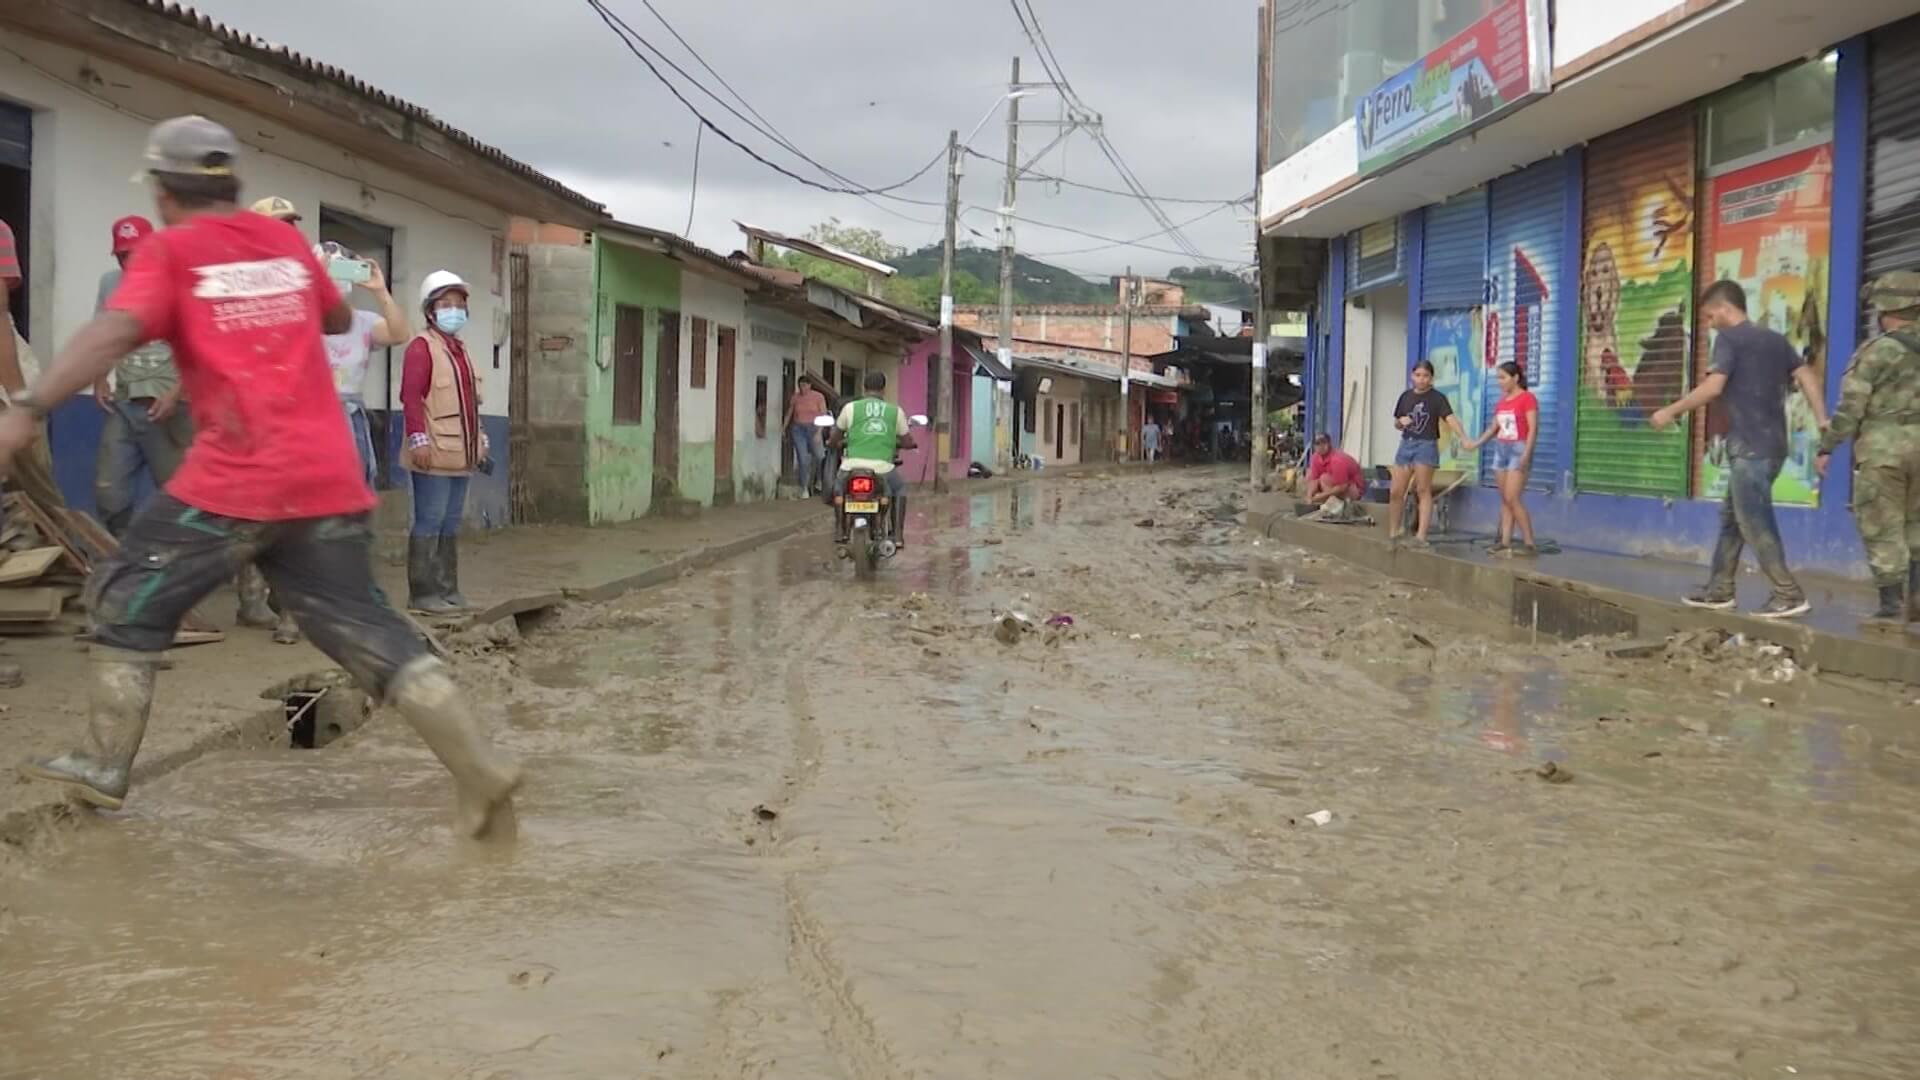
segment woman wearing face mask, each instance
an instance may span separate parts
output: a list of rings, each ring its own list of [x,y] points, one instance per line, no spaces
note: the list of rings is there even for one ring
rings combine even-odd
[[[407,437],[406,463],[411,471],[413,510],[408,552],[409,608],[423,614],[444,614],[463,610],[467,604],[458,587],[457,539],[470,477],[488,461],[489,449],[479,418],[479,382],[459,335],[468,318],[469,289],[463,280],[448,270],[427,274],[420,292],[424,329],[406,348],[401,394]]]

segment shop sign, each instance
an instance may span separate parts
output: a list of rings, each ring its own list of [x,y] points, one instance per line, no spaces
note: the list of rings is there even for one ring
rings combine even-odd
[[[1452,137],[1483,124],[1549,89],[1551,74],[1546,0],[1504,0],[1488,15],[1363,97],[1355,108],[1361,175],[1376,172]]]

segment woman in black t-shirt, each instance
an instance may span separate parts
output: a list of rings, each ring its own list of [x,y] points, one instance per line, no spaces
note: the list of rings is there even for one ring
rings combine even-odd
[[[1433,366],[1423,358],[1415,364],[1411,375],[1412,388],[1402,393],[1395,406],[1395,422],[1403,436],[1392,467],[1389,512],[1389,535],[1396,541],[1400,536],[1404,502],[1409,483],[1413,483],[1418,499],[1419,511],[1415,544],[1426,545],[1433,500],[1432,480],[1439,463],[1438,443],[1443,425],[1451,434],[1456,448],[1466,440],[1466,435],[1445,395],[1433,389]]]

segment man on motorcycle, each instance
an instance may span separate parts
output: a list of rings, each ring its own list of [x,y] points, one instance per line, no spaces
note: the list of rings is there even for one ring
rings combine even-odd
[[[904,547],[904,508],[906,492],[906,477],[895,465],[898,451],[916,448],[906,412],[882,398],[887,384],[885,374],[876,371],[866,374],[864,382],[865,395],[847,404],[840,412],[830,439],[831,445],[842,450],[836,490],[844,496],[850,472],[856,468],[869,470],[883,477],[891,503],[894,541],[898,547]],[[836,538],[844,543],[848,537],[841,535]]]

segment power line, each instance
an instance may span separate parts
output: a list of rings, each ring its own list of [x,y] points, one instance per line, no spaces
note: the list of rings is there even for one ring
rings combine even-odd
[[[1056,183],[1071,187],[1128,198],[1136,198],[1133,192],[1079,182],[1057,176],[1027,170],[1022,172],[1022,178]],[[1250,203],[1253,197],[1249,194],[1234,200],[1187,198],[1156,196],[1158,201],[1165,203],[1200,205],[1242,205]],[[997,157],[967,148],[966,152],[985,161],[1005,167],[1007,163]]]
[[[1006,215],[1016,221],[1037,227],[1050,229],[1102,241],[1113,246],[1131,246],[1144,250],[1196,259],[1201,262],[1219,264],[1232,264],[1235,260],[1210,256],[1200,253],[1162,248],[1071,227],[1015,215]],[[1000,215],[1000,210],[970,204],[965,208],[969,211]],[[1168,230],[1162,230],[1152,236],[1160,235]]]
[[[882,187],[861,186],[801,152],[783,136],[743,114],[701,83],[649,42],[616,14],[609,10],[602,0],[585,1],[633,55],[640,60],[663,86],[709,130],[760,164],[805,186],[830,193],[855,195],[886,194],[912,183],[928,172],[944,155],[944,151],[931,158],[925,166],[903,181]],[[752,129],[846,186],[832,186],[806,177],[764,156],[714,123],[661,71],[646,52],[651,52],[688,82]],[[939,206],[934,202],[889,196],[899,201],[929,206]]]
[[[1189,257],[1201,258],[1205,257],[1178,228],[1121,157],[1101,127],[1094,127],[1092,133],[1095,143],[1135,197],[1170,237]],[[1023,31],[1038,52],[1042,65],[1067,99],[1086,112],[1092,112],[1067,78],[1030,0],[1009,0]]]
[[[1163,235],[1168,231],[1163,229],[1139,237],[1129,241],[1118,241],[1100,246],[1051,252],[1040,252],[1028,253],[1033,257],[1042,258],[1063,255],[1082,254],[1111,249],[1117,247],[1142,246],[1140,242]],[[1224,203],[1177,224],[1183,228],[1216,215],[1237,205],[1232,203]],[[1218,262],[1226,260],[1205,259],[1209,262]]]

